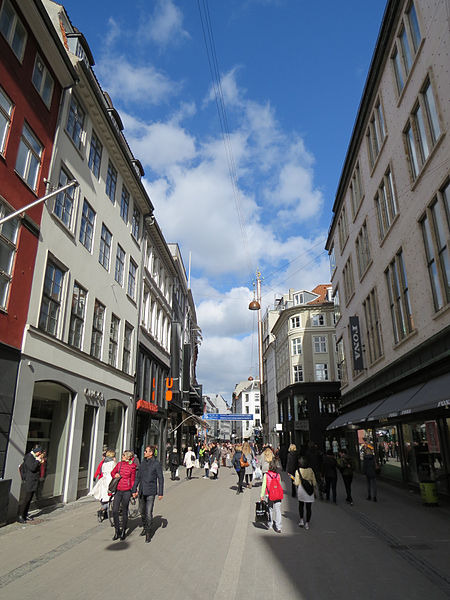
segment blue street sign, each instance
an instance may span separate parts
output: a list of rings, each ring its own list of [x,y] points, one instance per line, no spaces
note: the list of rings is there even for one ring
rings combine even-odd
[[[240,421],[253,420],[253,414],[239,414],[209,413],[205,413],[202,418],[206,420]]]

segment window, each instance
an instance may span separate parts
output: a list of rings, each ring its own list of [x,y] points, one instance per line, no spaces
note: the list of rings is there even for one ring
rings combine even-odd
[[[334,246],[332,246],[329,253],[330,276],[332,278],[336,269],[336,262]]]
[[[438,201],[436,197],[433,202],[427,210],[426,214],[421,221],[427,264],[432,291],[435,310],[438,310],[450,301],[450,262],[447,242],[449,235],[449,229],[446,224],[444,207]],[[448,199],[450,183],[447,183],[446,187],[440,192],[440,196]]]
[[[294,383],[302,382],[303,380],[303,366],[301,365],[294,365],[293,368],[293,373]]]
[[[291,324],[291,329],[298,328],[301,326],[300,317],[301,316],[295,316],[290,318],[292,319],[290,320]]]
[[[430,80],[427,78],[405,128],[404,133],[408,155],[412,179],[415,180],[419,174],[441,134],[441,130],[438,117],[435,99],[431,85]]]
[[[325,316],[322,314],[316,314],[312,316],[312,326],[321,326],[325,325]]]
[[[347,372],[344,343],[342,338],[337,341],[336,347],[337,355],[337,367],[338,377],[342,385],[348,383]]]
[[[136,289],[137,264],[130,258],[129,268],[128,281],[128,286],[127,290],[128,296],[134,300],[135,299]]]
[[[103,223],[102,228],[101,234],[99,254],[99,261],[102,266],[108,271],[109,270],[111,249],[112,239],[112,234]]]
[[[72,221],[73,208],[74,204],[75,186],[73,186],[59,193],[56,197],[53,211],[56,216],[63,222],[66,227],[70,229]],[[59,178],[59,186],[61,187],[68,184],[73,178],[66,172],[64,168],[61,168]]]
[[[66,129],[70,137],[74,143],[77,148],[80,149],[82,144],[83,128],[84,127],[85,113],[80,104],[74,95],[72,95],[70,104],[69,111],[68,119]]]
[[[129,373],[130,368],[131,358],[132,342],[133,328],[130,324],[126,323],[125,326],[124,336],[123,353],[122,369],[125,373]]]
[[[348,237],[348,226],[345,207],[343,207],[341,211],[340,216],[338,222],[338,231],[340,247],[341,253],[342,253]]]
[[[301,342],[302,342],[301,338],[294,338],[292,341],[292,351],[293,355],[300,355],[302,352],[302,346]]]
[[[356,242],[356,250],[358,266],[358,270],[360,278],[362,277],[369,265],[371,260],[370,248],[366,221],[365,221],[358,235]]]
[[[256,405],[255,405],[254,409],[254,413],[256,414],[260,414],[260,407]]]
[[[304,296],[303,293],[296,293],[298,294],[294,294],[294,305],[296,305],[303,304],[304,300]]]
[[[403,260],[402,250],[400,250],[391,262],[385,272],[389,298],[391,315],[394,337],[396,343],[408,335],[414,328],[413,318],[412,317],[406,273]]]
[[[373,167],[380,152],[386,134],[383,113],[380,100],[378,99],[375,105],[369,124],[367,132],[367,138],[371,167]]]
[[[97,179],[99,178],[101,162],[102,152],[103,147],[102,144],[97,136],[94,131],[92,131],[89,158],[88,165],[90,169],[94,175]]]
[[[315,365],[315,377],[316,381],[328,381],[328,365],[325,363],[318,363],[316,364]]]
[[[420,45],[421,39],[421,35],[417,16],[414,3],[411,3],[402,20],[398,36],[395,43],[393,53],[391,57],[397,86],[397,90],[399,94],[401,93],[412,67],[413,62]]]
[[[381,325],[379,315],[378,303],[376,290],[374,288],[363,302],[363,307],[365,316],[366,332],[366,337],[369,353],[369,364],[371,364],[383,355],[383,351],[381,333]]]
[[[26,123],[25,122],[23,129],[17,157],[15,170],[29,186],[32,190],[36,191],[41,163],[43,148],[40,143]]]
[[[106,194],[110,199],[113,204],[115,203],[115,197],[117,181],[117,171],[109,160],[108,167],[106,183]]]
[[[352,208],[353,218],[357,213],[359,208],[362,201],[364,195],[362,186],[361,175],[359,164],[357,164],[354,172],[350,186],[350,193]]]
[[[339,291],[337,288],[334,293],[333,300],[334,298],[334,309],[335,323],[339,320],[341,316],[340,305]]]
[[[345,302],[348,303],[354,293],[355,288],[354,285],[354,279],[352,261],[350,256],[344,267],[343,272],[344,288]]]
[[[11,123],[12,114],[14,105],[9,98],[0,86],[0,153],[4,153],[5,148]]]
[[[122,187],[121,201],[120,204],[120,215],[124,222],[128,224],[128,219],[129,205],[130,195],[128,191],[124,185]]]
[[[61,308],[61,302],[64,277],[64,273],[56,264],[49,260],[47,264],[44,282],[44,286],[39,319],[39,328],[45,331],[51,335],[56,336]]]
[[[6,308],[9,290],[12,279],[12,274],[18,234],[20,222],[17,218],[14,218],[0,225],[0,308]],[[7,205],[3,203],[0,198],[0,219],[5,217],[13,212]]]
[[[95,216],[95,212],[86,200],[84,200],[81,223],[80,232],[80,241],[87,249],[90,252],[92,248],[93,234],[94,230]]]
[[[95,300],[93,323],[92,327],[91,350],[90,354],[95,358],[100,359],[101,355],[103,335],[105,308],[98,300]]]
[[[81,350],[84,328],[85,313],[87,296],[87,291],[76,282],[75,281],[72,298],[71,314],[69,332],[69,337],[68,344]]]
[[[326,336],[313,336],[313,345],[314,353],[326,353],[327,351],[327,340]]]
[[[140,230],[140,217],[141,219],[140,211],[135,207],[134,206],[132,221],[132,234],[136,240],[139,240]]]
[[[9,0],[4,0],[0,12],[0,30],[3,35],[18,59],[22,62],[27,37],[26,30],[18,17]]]
[[[54,84],[53,78],[50,74],[39,55],[36,56],[32,79],[33,84],[39,93],[47,107],[50,107],[53,92]]]
[[[117,366],[118,346],[120,319],[116,315],[112,314],[111,318],[110,333],[109,345],[108,362],[111,366]]]
[[[380,185],[377,193],[375,197],[375,203],[376,207],[379,233],[380,240],[384,239],[398,211],[395,191],[391,169],[388,168]]]
[[[115,279],[122,287],[124,279],[125,256],[125,252],[122,247],[118,244],[116,254],[115,275]]]

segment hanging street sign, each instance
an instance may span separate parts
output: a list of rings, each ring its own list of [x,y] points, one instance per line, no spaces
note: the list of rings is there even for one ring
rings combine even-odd
[[[206,420],[232,421],[240,421],[253,420],[253,414],[245,414],[209,413],[205,413],[202,417]]]

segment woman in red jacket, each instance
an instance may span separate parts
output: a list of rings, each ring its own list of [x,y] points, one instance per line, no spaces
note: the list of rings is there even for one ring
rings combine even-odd
[[[118,539],[124,540],[126,536],[126,530],[128,518],[128,507],[133,487],[135,482],[136,472],[136,465],[134,461],[134,453],[130,451],[125,451],[122,455],[122,459],[114,468],[111,473],[111,478],[120,478],[118,484],[117,489],[114,495],[113,508],[113,514],[115,529],[114,541]],[[122,508],[122,530],[120,529],[119,514],[121,506]]]

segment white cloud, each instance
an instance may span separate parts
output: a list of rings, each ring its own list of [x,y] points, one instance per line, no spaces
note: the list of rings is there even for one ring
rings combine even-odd
[[[170,44],[179,44],[182,40],[190,37],[188,32],[183,27],[183,15],[180,9],[170,0],[157,0],[153,13],[149,18],[144,21],[139,33],[140,39],[149,40],[160,46],[165,47]]]

